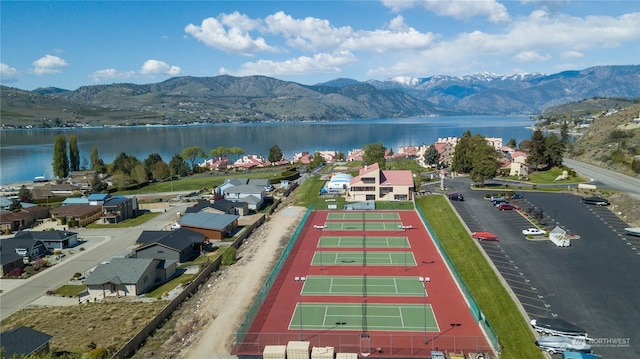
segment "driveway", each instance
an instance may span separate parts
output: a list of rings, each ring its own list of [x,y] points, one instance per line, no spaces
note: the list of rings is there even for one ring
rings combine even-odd
[[[445,181],[449,192],[462,192],[466,201],[451,203],[471,231],[488,231],[498,235],[500,242],[480,242],[483,248],[515,295],[530,318],[559,317],[585,328],[591,337],[597,339],[592,343],[595,353],[604,357],[627,358],[640,358],[640,308],[637,304],[640,296],[640,241],[637,237],[625,236],[622,229],[628,226],[605,207],[590,206],[581,203],[580,198],[571,194],[523,192],[525,198],[515,203],[525,208],[535,205],[546,213],[542,222],[549,231],[557,225],[576,235],[570,247],[560,248],[546,239],[527,240],[521,231],[532,226],[526,218],[516,211],[498,211],[484,198],[485,192],[470,189],[471,182],[466,178],[458,178]]]

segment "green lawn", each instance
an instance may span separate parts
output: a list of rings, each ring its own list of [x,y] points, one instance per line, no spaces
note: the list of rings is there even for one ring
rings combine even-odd
[[[484,313],[499,338],[502,348],[501,359],[508,359],[543,358],[543,354],[534,343],[535,339],[527,322],[522,316],[515,303],[479,249],[461,224],[444,196],[428,196],[415,199],[417,203],[436,233],[446,251],[461,275],[476,301]]]
[[[93,223],[86,226],[86,228],[120,228],[133,227],[141,224],[159,215],[161,213],[151,212],[146,212],[134,218],[128,219],[115,224],[101,224]]]
[[[530,183],[535,184],[560,183],[574,184],[584,182],[588,182],[588,179],[578,176],[570,176],[570,174],[566,180],[555,181],[557,177],[563,175],[563,169],[555,167],[547,171],[537,171],[529,174]]]
[[[85,285],[64,285],[54,290],[54,294],[56,295],[68,297],[76,297],[83,292],[87,290],[87,286]]]
[[[183,274],[155,288],[151,291],[145,294],[146,297],[160,299],[174,289],[180,285],[188,283],[192,281],[196,276],[196,274]]]

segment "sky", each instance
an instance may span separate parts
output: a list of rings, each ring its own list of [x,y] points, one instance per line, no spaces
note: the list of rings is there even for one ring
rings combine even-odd
[[[359,81],[388,79],[399,76],[424,78],[439,75],[461,76],[485,72],[506,75],[521,73],[552,74],[567,70],[579,70],[601,65],[640,65],[640,1],[498,0],[414,0],[270,1],[23,1],[1,0],[0,5],[0,80],[3,85],[29,90],[49,86],[72,90],[88,85],[123,83],[143,84],[160,82],[176,76],[208,77],[222,75],[240,76],[259,75],[310,85],[341,78],[351,78]]]

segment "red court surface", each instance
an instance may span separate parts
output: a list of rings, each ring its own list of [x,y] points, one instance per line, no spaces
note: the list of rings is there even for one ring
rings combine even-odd
[[[307,221],[255,319],[244,337],[235,345],[234,354],[241,356],[261,355],[266,345],[285,345],[290,341],[308,340],[312,346],[334,346],[336,353],[356,353],[378,357],[430,357],[430,352],[436,349],[453,352],[492,352],[491,348],[479,325],[473,317],[465,300],[418,215],[415,211],[388,211],[399,213],[401,217],[400,222],[412,229],[379,230],[375,231],[331,230],[313,227],[327,222],[328,211],[313,211]],[[395,297],[375,296],[300,295],[302,282],[296,282],[295,277],[318,276],[363,276],[367,276],[422,277],[430,277],[430,282],[426,284],[428,296],[426,301],[433,309],[440,332],[410,331],[381,331],[362,328],[355,330],[344,330],[337,326],[321,330],[300,330],[291,319],[298,303],[355,303],[376,304],[383,303],[424,304],[425,298],[418,296]],[[371,265],[311,265],[314,252],[319,251],[318,242],[321,236],[363,236],[407,236],[409,243],[409,248],[416,260],[417,265],[405,266],[404,264],[379,266]],[[367,253],[378,251],[387,252],[397,251],[404,252],[405,248],[366,248]],[[363,251],[359,248],[332,248],[322,247],[321,251]],[[385,223],[390,220],[378,220]]]

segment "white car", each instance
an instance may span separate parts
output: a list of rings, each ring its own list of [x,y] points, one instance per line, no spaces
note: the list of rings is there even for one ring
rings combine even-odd
[[[178,223],[174,223],[171,225],[171,229],[174,230],[176,230],[181,228],[181,225]]]
[[[546,234],[548,232],[538,229],[540,228],[527,228],[529,229],[522,230],[522,234],[526,236],[530,235],[533,236],[541,236]]]

